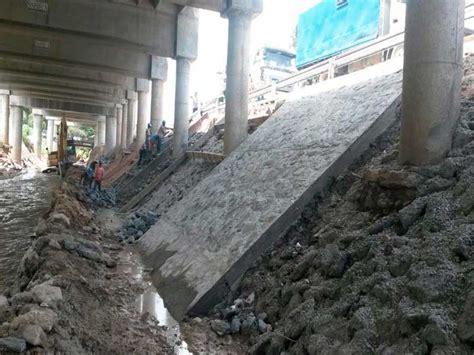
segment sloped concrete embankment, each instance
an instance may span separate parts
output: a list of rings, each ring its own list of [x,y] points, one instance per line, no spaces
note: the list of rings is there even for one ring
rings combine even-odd
[[[347,172],[337,178],[325,199],[317,195],[280,242],[256,261],[256,265],[244,275],[236,292],[214,310],[212,327],[223,334],[244,334],[254,345],[250,354],[472,354],[474,349],[474,81],[471,59],[466,65],[467,75],[464,84],[461,121],[455,136],[453,149],[441,164],[428,167],[402,167],[397,164],[398,153],[399,125],[395,125],[368,153]]]
[[[186,313],[204,313],[219,300],[264,250],[281,237],[316,193],[324,190],[331,179],[339,174],[396,120],[401,90],[401,73],[388,66],[383,65],[332,81],[289,101],[181,201],[177,203],[145,234],[140,243],[146,262],[154,268],[153,276],[157,287],[171,313],[180,320]]]

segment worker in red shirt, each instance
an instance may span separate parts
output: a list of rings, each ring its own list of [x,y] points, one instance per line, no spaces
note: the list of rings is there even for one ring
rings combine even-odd
[[[104,176],[105,172],[102,161],[99,161],[99,163],[95,171],[95,177],[94,192],[98,186],[99,191],[101,191],[101,186],[102,180]]]

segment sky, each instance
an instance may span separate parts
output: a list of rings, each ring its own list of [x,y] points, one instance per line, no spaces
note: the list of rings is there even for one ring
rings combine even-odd
[[[198,59],[192,64],[191,81],[191,95],[198,91],[200,100],[206,101],[216,96],[220,88],[220,83],[216,74],[225,71],[227,48],[227,31],[228,21],[217,13],[201,10],[200,17]],[[264,46],[269,46],[288,49],[298,20],[298,15],[316,4],[321,0],[264,0],[264,11],[252,23],[252,53],[255,53],[258,48]],[[173,60],[169,60],[169,78],[165,87],[165,104],[164,111],[169,123],[174,119],[174,83],[175,64]]]

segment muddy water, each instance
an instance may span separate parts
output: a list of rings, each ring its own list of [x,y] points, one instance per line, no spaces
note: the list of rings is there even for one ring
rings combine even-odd
[[[34,229],[37,223],[38,218],[47,211],[54,189],[59,186],[60,182],[58,176],[49,176],[35,172],[28,172],[13,178],[0,180],[0,293],[13,282],[20,261],[23,255],[31,243],[31,237],[34,233]]]
[[[138,255],[134,250],[129,249],[122,252],[120,259],[122,261],[118,266],[118,272],[126,274],[130,277],[142,282],[147,286],[145,292],[139,296],[135,303],[136,309],[142,314],[148,313],[159,321],[159,325],[167,327],[166,335],[168,339],[168,343],[173,345],[175,355],[191,355],[188,349],[188,345],[181,338],[179,324],[171,315],[165,307],[163,300],[157,292],[144,268]]]

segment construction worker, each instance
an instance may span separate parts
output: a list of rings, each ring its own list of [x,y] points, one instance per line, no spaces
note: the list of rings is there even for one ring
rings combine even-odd
[[[95,170],[95,176],[94,192],[98,186],[99,191],[101,191],[101,185],[105,172],[102,161],[99,161],[99,163]]]
[[[150,122],[147,127],[146,134],[146,146],[148,151],[151,151],[151,142],[152,130],[152,126]]]
[[[139,151],[139,157],[138,166],[142,165],[146,161],[148,153],[147,147],[147,143],[145,142],[142,146],[140,150]]]

